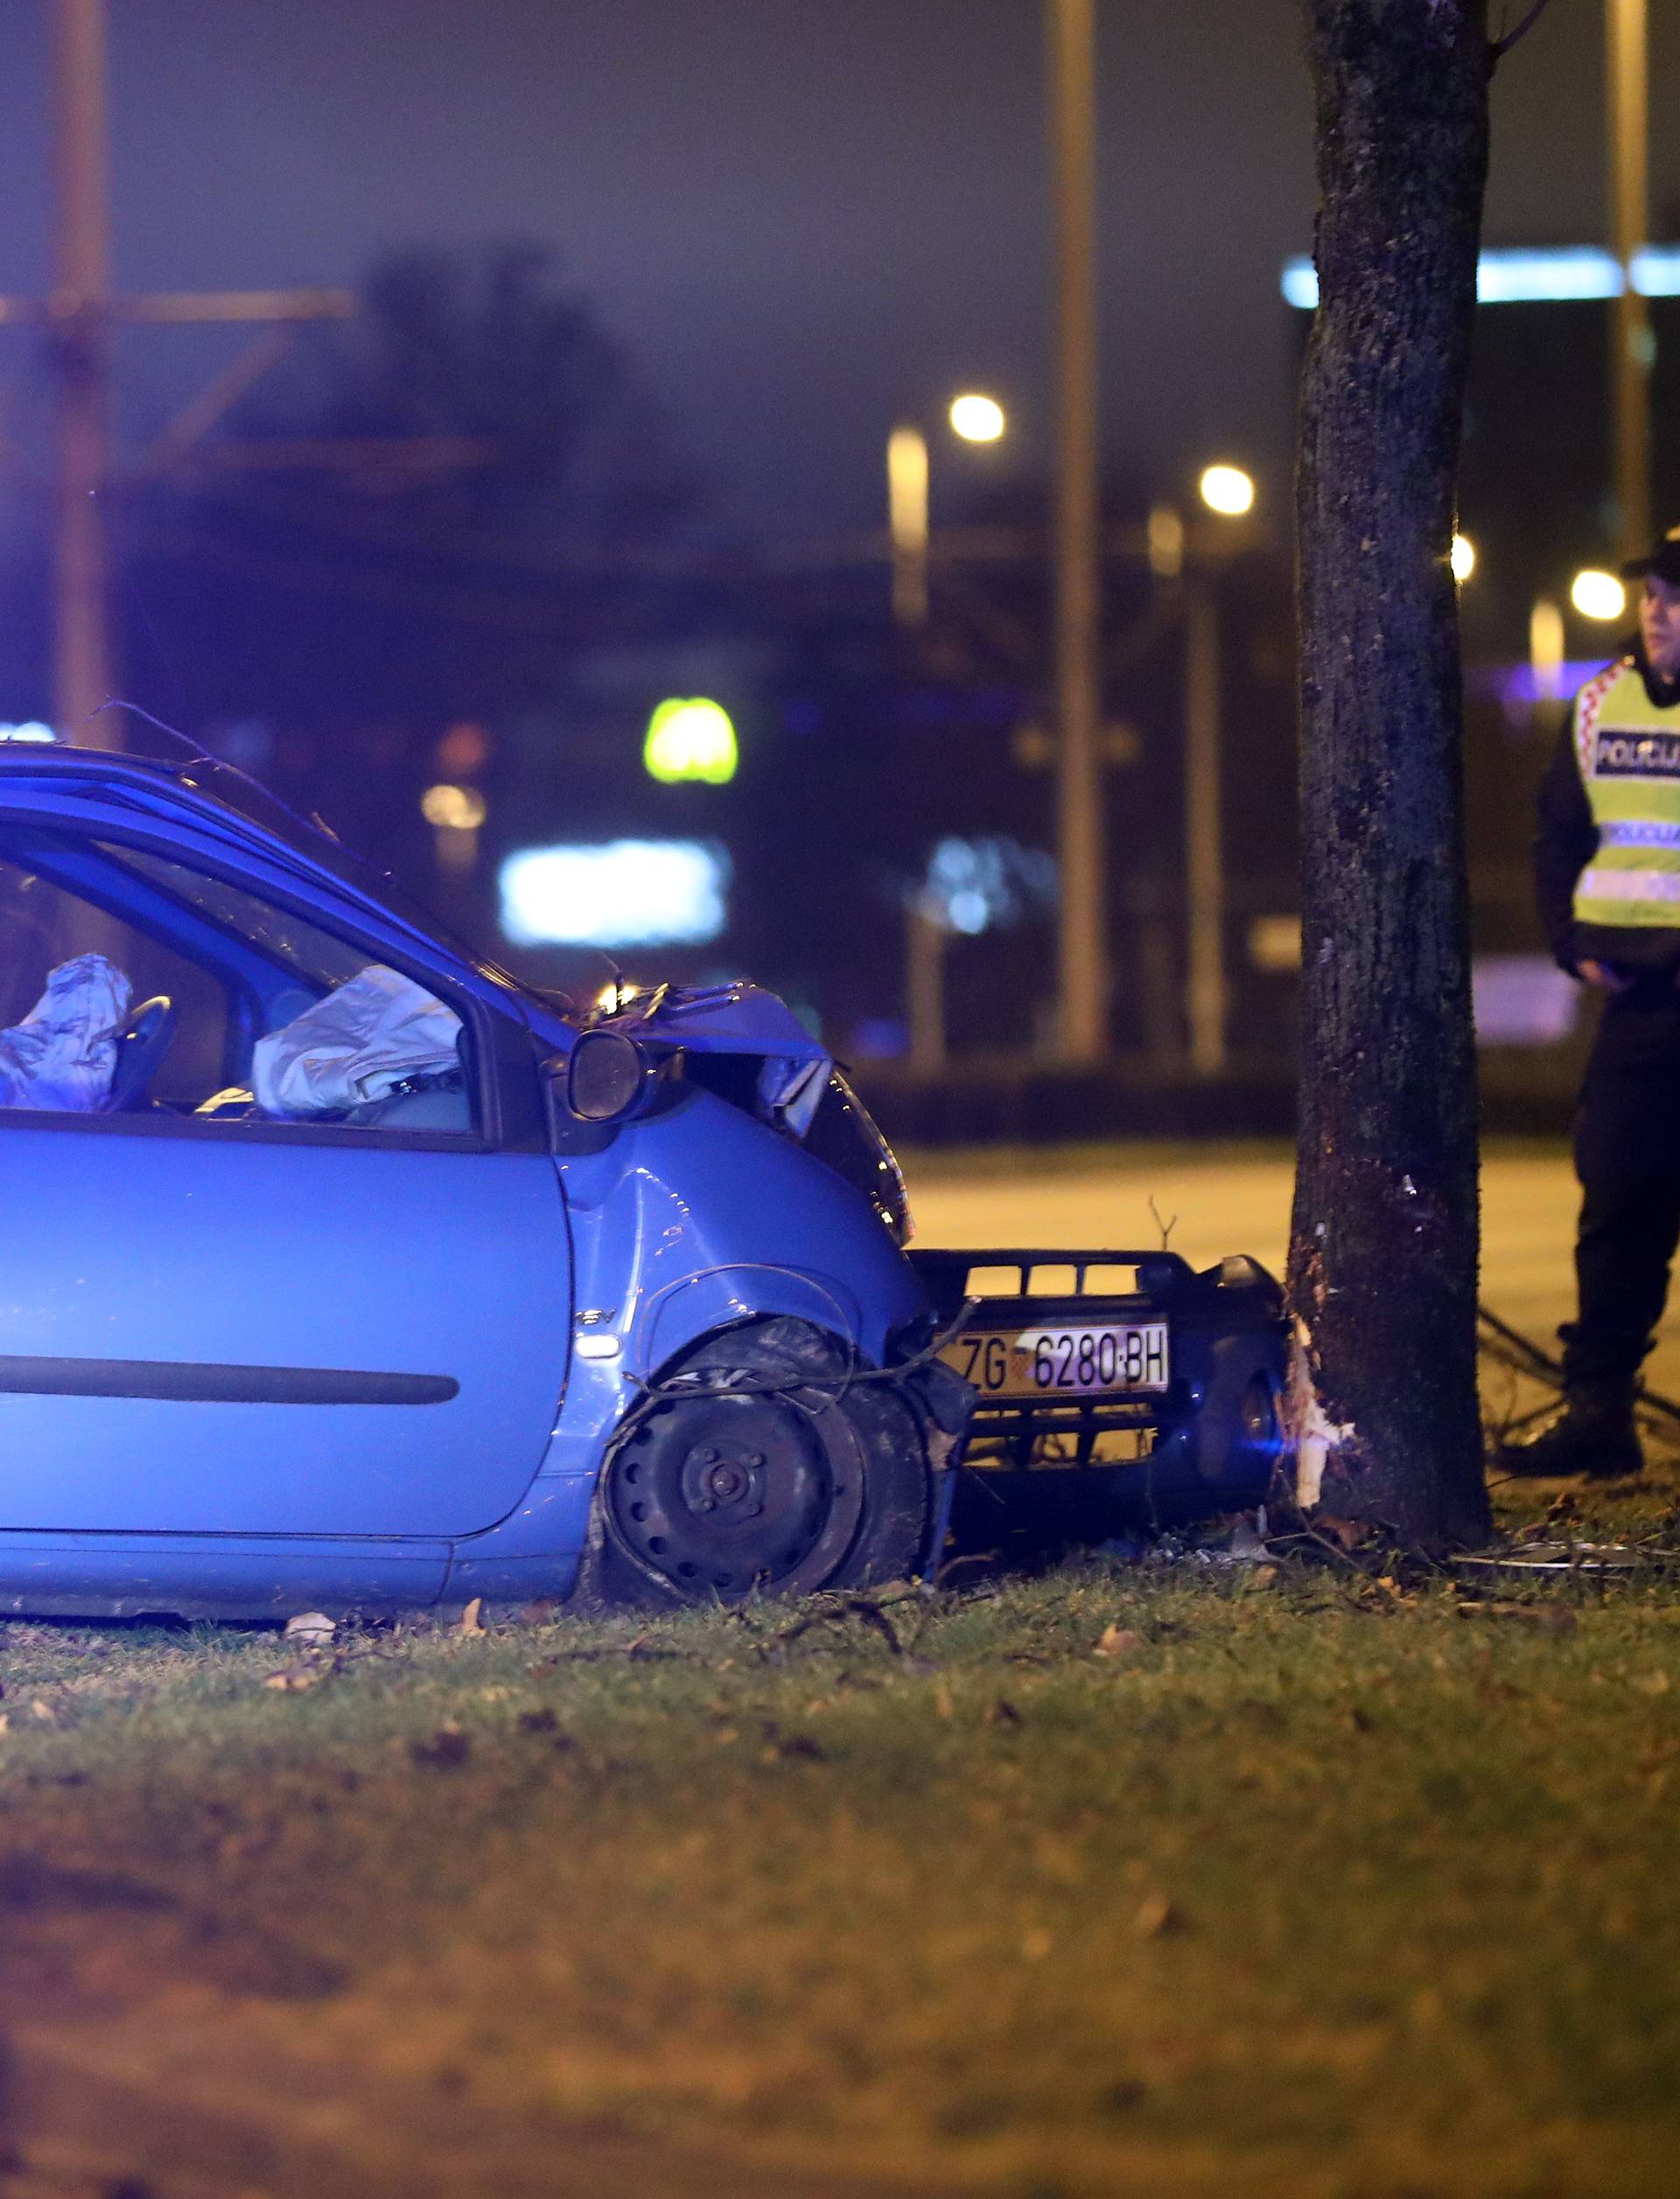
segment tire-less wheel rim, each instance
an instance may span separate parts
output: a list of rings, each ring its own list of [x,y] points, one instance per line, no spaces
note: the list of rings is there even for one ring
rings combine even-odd
[[[859,1521],[864,1493],[864,1460],[843,1413],[828,1404],[811,1413],[787,1397],[721,1395],[688,1397],[657,1407],[625,1436],[608,1465],[605,1493],[609,1527],[620,1545],[640,1566],[686,1600],[738,1599],[757,1586],[766,1593],[798,1593],[823,1584],[846,1553]]]

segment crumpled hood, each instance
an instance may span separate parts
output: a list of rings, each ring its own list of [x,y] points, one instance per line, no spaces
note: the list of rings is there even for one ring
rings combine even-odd
[[[753,1053],[802,1062],[827,1061],[827,1050],[777,995],[746,981],[711,986],[660,985],[629,996],[615,1012],[596,1012],[582,1020],[585,1028],[606,1027],[700,1053]]]

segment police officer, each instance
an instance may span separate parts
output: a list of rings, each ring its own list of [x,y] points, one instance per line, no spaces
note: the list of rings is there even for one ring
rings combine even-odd
[[[1576,1247],[1578,1319],[1561,1328],[1564,1378],[1563,1409],[1537,1431],[1502,1448],[1498,1463],[1508,1473],[1605,1477],[1639,1473],[1642,1460],[1632,1411],[1637,1376],[1663,1309],[1680,1228],[1680,526],[1624,572],[1642,581],[1637,640],[1578,694],[1540,791],[1535,874],[1541,913],[1559,963],[1602,997],[1602,1013],[1586,1071],[1576,1126],[1575,1165],[1584,1194]]]

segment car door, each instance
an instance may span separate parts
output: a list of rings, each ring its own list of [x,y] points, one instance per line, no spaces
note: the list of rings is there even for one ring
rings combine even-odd
[[[174,1056],[189,1066],[189,1088],[118,1114],[0,1105],[0,1530],[443,1537],[483,1529],[515,1506],[542,1458],[564,1379],[570,1327],[570,1267],[563,1194],[536,1122],[536,1068],[524,1026],[432,969],[408,970],[461,1013],[466,1095],[458,1124],[440,1129],[199,1113],[238,1024],[214,958],[182,954],[183,940],[127,928],[115,895],[97,911],[102,951],[147,965],[146,984],[223,1003],[228,1031],[180,1031]],[[388,942],[338,936],[364,963],[391,963]],[[36,912],[57,888],[31,874]],[[310,929],[288,913],[289,942]],[[276,969],[276,998],[298,972]]]

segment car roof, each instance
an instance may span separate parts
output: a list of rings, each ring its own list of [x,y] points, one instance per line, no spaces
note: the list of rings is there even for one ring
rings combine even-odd
[[[450,935],[429,913],[412,904],[389,875],[349,850],[319,819],[303,818],[242,770],[196,749],[186,737],[162,727],[192,753],[167,757],[58,741],[0,739],[0,814],[4,814],[9,793],[26,787],[80,787],[91,795],[107,787],[124,802],[165,822],[172,813],[234,830],[262,852],[264,842],[284,850],[293,866],[313,872],[332,886],[438,945],[491,980],[498,991],[529,994],[530,987]]]
[[[61,742],[0,740],[0,790],[10,781],[69,781],[89,787],[104,783],[143,797],[143,805],[166,815],[172,807],[219,815],[224,823],[231,817],[281,844],[340,884],[382,900],[383,876],[348,851],[319,821],[302,818],[243,772],[204,753],[166,759],[122,749],[88,746]]]

